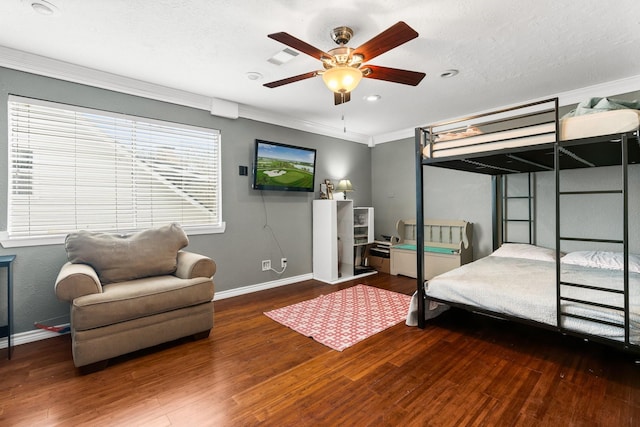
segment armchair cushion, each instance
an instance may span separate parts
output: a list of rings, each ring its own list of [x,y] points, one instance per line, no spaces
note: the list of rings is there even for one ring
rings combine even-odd
[[[79,231],[68,235],[65,242],[68,260],[75,264],[87,264],[94,268],[102,285],[153,276],[171,274],[176,271],[178,251],[188,245],[188,239],[181,227],[174,223],[159,228],[146,230],[127,235],[120,235],[109,233],[99,232]]]
[[[214,295],[214,288],[211,277],[198,277],[190,279],[182,279],[169,275],[138,279],[134,282],[127,282],[113,283],[103,287],[103,292],[85,295],[73,300],[72,307],[73,329],[78,330],[86,330],[155,315],[201,304],[211,302]]]

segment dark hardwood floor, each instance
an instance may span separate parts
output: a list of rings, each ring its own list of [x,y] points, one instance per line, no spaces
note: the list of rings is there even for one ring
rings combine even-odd
[[[215,325],[209,338],[197,341],[186,339],[115,359],[105,370],[81,377],[72,364],[69,335],[15,347],[12,361],[0,360],[0,426],[90,425],[95,426],[249,426],[253,425],[294,426],[453,426],[470,425],[499,426],[640,426],[640,366],[638,357],[596,344],[551,332],[453,310],[428,323],[424,330],[399,324],[342,352],[334,351],[267,318],[261,313],[360,283],[411,294],[416,283],[412,279],[381,274],[335,286],[309,281],[215,302]]]

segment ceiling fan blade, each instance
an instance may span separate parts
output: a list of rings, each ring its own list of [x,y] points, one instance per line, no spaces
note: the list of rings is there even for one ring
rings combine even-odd
[[[425,73],[412,71],[372,65],[368,65],[363,69],[369,69],[370,73],[364,73],[364,77],[392,82],[409,85],[417,86],[426,75]]]
[[[299,39],[285,32],[281,32],[277,33],[269,34],[268,37],[280,42],[297,50],[313,57],[320,60],[323,56],[330,57],[330,55]]]
[[[334,92],[334,105],[339,105],[350,101],[350,92]]]
[[[376,36],[362,45],[355,49],[354,54],[360,54],[364,56],[364,61],[368,61],[388,51],[417,37],[419,34],[404,22],[400,21],[386,30]]]
[[[313,71],[303,74],[299,75],[268,83],[262,85],[266,87],[273,88],[292,83],[317,76],[317,71]]]

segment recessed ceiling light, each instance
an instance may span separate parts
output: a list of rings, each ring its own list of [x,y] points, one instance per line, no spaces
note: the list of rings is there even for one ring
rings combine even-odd
[[[455,69],[450,69],[441,73],[440,76],[442,78],[450,78],[456,76],[459,72],[459,70]]]
[[[375,102],[381,99],[381,96],[376,94],[372,95],[367,95],[363,97],[363,99],[369,102]]]
[[[247,72],[246,75],[248,79],[253,81],[262,79],[263,77],[263,75],[261,73],[257,72]]]
[[[41,15],[50,16],[58,13],[59,11],[58,7],[50,1],[46,0],[23,0],[23,4],[24,3],[28,5],[36,12]]]

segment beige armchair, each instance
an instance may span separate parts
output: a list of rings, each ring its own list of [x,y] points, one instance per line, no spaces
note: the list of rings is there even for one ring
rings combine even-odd
[[[171,224],[167,226],[123,236],[115,234],[82,231],[68,235],[65,245],[69,262],[63,265],[55,283],[55,293],[58,298],[71,304],[71,321],[72,353],[75,366],[90,371],[105,367],[110,358],[187,336],[206,338],[213,326],[213,307],[214,285],[212,279],[217,266],[211,258],[181,250],[189,244],[187,237],[179,225]]]

